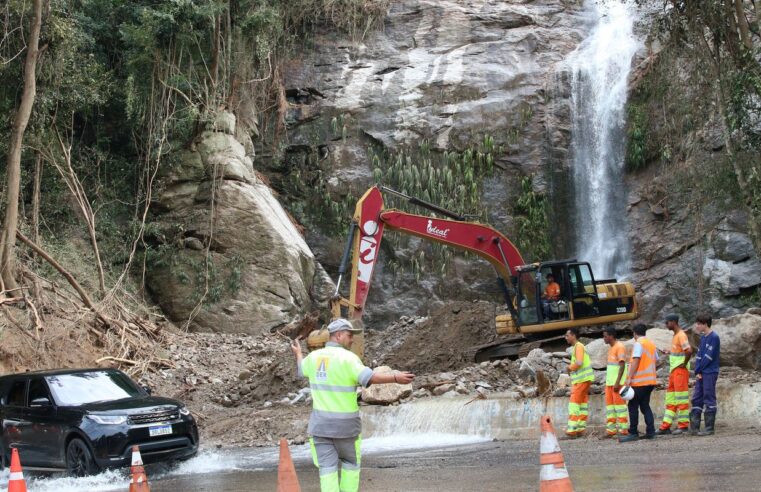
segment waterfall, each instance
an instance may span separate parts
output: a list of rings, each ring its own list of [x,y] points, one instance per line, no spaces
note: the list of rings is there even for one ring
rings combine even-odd
[[[618,1],[599,2],[591,1],[589,7],[597,21],[590,34],[569,57],[568,62],[571,75],[572,93],[572,125],[571,148],[575,213],[574,219],[576,244],[574,249],[578,259],[591,262],[596,278],[628,275],[630,255],[626,221],[626,195],[623,184],[625,144],[624,126],[628,79],[633,57],[641,45],[633,31],[635,16],[631,7]]]

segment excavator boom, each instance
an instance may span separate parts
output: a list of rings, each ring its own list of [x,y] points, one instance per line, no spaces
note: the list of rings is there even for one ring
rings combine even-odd
[[[383,198],[379,187],[371,187],[356,204],[354,219],[358,232],[348,246],[352,251],[352,272],[350,297],[341,304],[349,309],[348,318],[353,319],[361,318],[367,298],[378,255],[378,251],[385,228],[398,231],[476,254],[491,263],[503,279],[508,279],[516,275],[515,267],[523,265],[524,261],[519,251],[510,240],[494,228],[484,224],[411,214],[395,209],[384,210]],[[335,298],[333,310],[335,315],[340,316],[340,306],[335,305],[341,298]],[[418,204],[425,206],[425,202],[418,201]]]

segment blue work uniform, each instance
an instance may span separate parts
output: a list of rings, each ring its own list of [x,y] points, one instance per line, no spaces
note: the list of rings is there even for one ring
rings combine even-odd
[[[696,377],[692,401],[692,412],[701,413],[705,407],[705,413],[716,413],[717,409],[716,389],[716,384],[719,373],[720,343],[720,339],[717,333],[712,331],[711,333],[701,336],[700,345],[695,360],[695,364],[694,371],[696,376],[701,375],[701,379]]]

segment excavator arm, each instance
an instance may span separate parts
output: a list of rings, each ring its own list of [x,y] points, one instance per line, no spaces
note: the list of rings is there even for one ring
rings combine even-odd
[[[389,189],[383,190],[403,196],[416,204],[453,218],[449,219],[411,214],[395,209],[384,209],[383,197],[379,187],[371,187],[357,203],[347,245],[339,272],[339,279],[331,306],[334,317],[343,316],[342,308],[348,311],[346,315],[349,319],[358,319],[362,317],[376,263],[383,234],[386,228],[443,244],[478,255],[493,265],[502,279],[510,286],[510,278],[516,275],[515,268],[524,264],[521,254],[509,239],[490,226],[466,221],[454,214],[432,204],[408,197]],[[346,300],[339,295],[340,284],[345,273],[349,256],[352,260],[350,297]]]
[[[357,204],[339,271],[339,277],[331,304],[332,316],[359,321],[363,315],[383,235],[386,228],[443,244],[478,255],[494,267],[504,288],[509,312],[495,317],[497,334],[547,337],[546,333],[554,333],[574,327],[591,327],[635,319],[640,315],[632,283],[612,280],[595,281],[588,263],[573,259],[544,262],[526,265],[519,251],[507,237],[488,225],[470,222],[454,213],[437,206],[386,188],[373,187],[364,194]],[[516,356],[523,351],[541,346],[539,340],[527,345],[522,341],[500,342],[478,348],[474,358],[479,361]],[[563,282],[565,294],[563,304],[540,303],[541,295],[540,290],[542,272],[555,274]],[[445,218],[417,215],[394,209],[385,209],[381,190],[404,197],[409,203],[426,208]],[[311,333],[307,342],[311,349],[323,346],[329,337],[325,329]],[[340,296],[341,282],[348,271],[350,258],[351,278],[349,299]],[[356,334],[352,350],[362,357],[364,346],[364,334]]]

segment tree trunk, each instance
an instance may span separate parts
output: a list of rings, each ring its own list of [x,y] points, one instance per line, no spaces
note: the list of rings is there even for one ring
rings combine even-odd
[[[744,8],[743,4],[743,0],[734,0],[735,11],[737,18],[737,24],[739,28],[741,40],[746,49],[751,50],[753,48],[750,37],[749,31],[749,27]]]
[[[219,59],[221,38],[220,40],[221,32],[221,15],[215,15],[214,20],[214,27],[212,45],[212,58],[210,71],[212,92],[215,92],[219,76]]]
[[[39,244],[39,225],[41,190],[41,183],[43,168],[43,161],[41,153],[38,152],[36,157],[33,184],[32,209],[32,230],[33,234],[32,239],[34,243]],[[33,283],[33,294],[36,299],[41,300],[41,290],[38,279],[35,276]]]
[[[106,289],[104,272],[97,242],[96,227],[96,219],[95,215],[85,191],[71,163],[71,143],[65,143],[59,131],[55,127],[55,131],[63,158],[66,165],[65,170],[55,159],[51,160],[69,189],[85,221],[88,233],[95,258],[99,281],[99,292],[101,297],[105,296]]]
[[[15,254],[14,249],[18,224],[18,204],[20,191],[21,161],[23,138],[30,117],[36,94],[36,66],[39,48],[39,40],[42,21],[42,8],[43,0],[34,0],[33,5],[34,15],[29,36],[24,69],[24,78],[21,102],[13,121],[7,160],[7,183],[6,212],[0,237],[0,273],[6,289],[14,289],[18,287],[15,277]]]
[[[32,239],[35,243],[39,243],[39,225],[41,180],[43,168],[43,162],[42,155],[38,152],[36,156],[33,184],[32,209],[32,224],[33,234]]]

